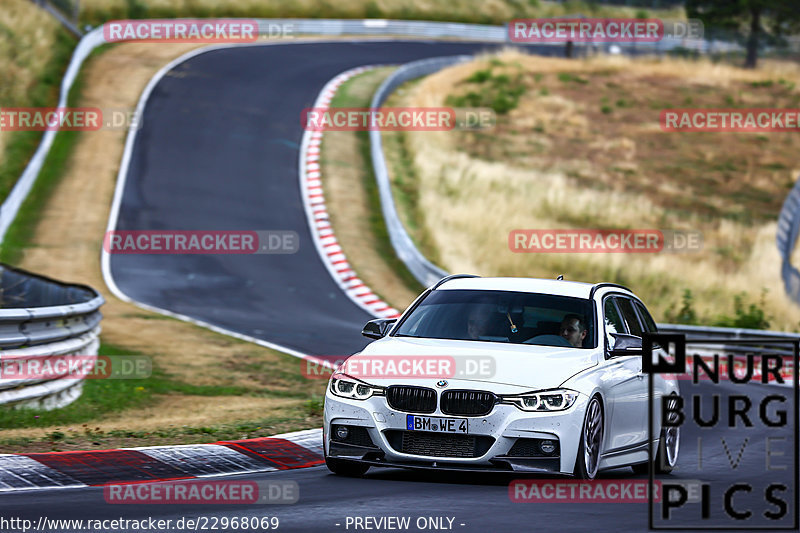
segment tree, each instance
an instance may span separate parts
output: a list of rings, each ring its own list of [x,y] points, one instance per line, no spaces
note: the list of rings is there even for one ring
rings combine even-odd
[[[707,28],[713,27],[731,30],[742,33],[746,39],[746,68],[756,68],[759,46],[765,42],[779,43],[784,36],[797,32],[800,28],[800,0],[687,0],[685,5],[687,17],[700,19]]]

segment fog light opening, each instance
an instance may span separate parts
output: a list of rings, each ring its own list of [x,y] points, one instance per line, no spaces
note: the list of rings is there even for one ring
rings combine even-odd
[[[541,440],[540,447],[543,453],[548,454],[548,455],[554,453],[556,449],[556,445],[554,441],[550,440]]]
[[[342,440],[346,440],[349,434],[349,429],[345,426],[337,426],[336,431],[336,433],[337,439]]]

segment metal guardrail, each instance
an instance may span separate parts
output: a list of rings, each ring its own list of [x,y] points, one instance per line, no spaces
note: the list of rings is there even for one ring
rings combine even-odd
[[[281,25],[291,25],[294,35],[368,35],[463,39],[490,42],[505,42],[507,38],[507,29],[503,26],[481,25],[477,24],[395,20],[383,19],[258,19],[259,28],[261,35],[269,35],[270,26]]]
[[[765,330],[738,328],[734,328],[703,326],[672,324],[664,323],[666,324],[658,324],[659,332],[668,333],[681,333],[686,335],[687,339],[696,338],[710,339],[719,338],[722,340],[727,339],[768,340],[779,340],[783,339],[791,341],[800,339],[800,333],[777,332]]]
[[[800,272],[791,264],[791,258],[800,230],[800,180],[799,178],[784,202],[779,216],[776,240],[777,247],[782,259],[781,274],[787,295],[796,303],[800,303]]]
[[[719,339],[719,344],[709,344],[696,351],[705,352],[716,352],[723,351],[727,353],[737,354],[756,353],[767,351],[785,356],[793,356],[793,348],[788,346],[788,341],[795,341],[800,339],[800,334],[796,333],[778,332],[763,330],[749,329],[666,324],[658,324],[659,333],[668,333],[685,334],[688,343],[697,339],[710,340]],[[786,340],[787,346],[776,346],[773,341]],[[745,343],[729,344],[728,340],[749,341]],[[771,341],[771,343],[764,343],[759,341]]]
[[[375,178],[377,183],[383,216],[389,237],[396,254],[403,262],[415,278],[426,288],[449,274],[446,271],[430,262],[416,247],[399,218],[393,197],[387,164],[383,154],[381,132],[373,129],[369,132],[371,155]],[[412,62],[400,67],[384,80],[372,98],[370,107],[374,109],[379,108],[396,88],[408,81],[433,73],[450,66],[471,60],[472,56],[463,55],[428,59]]]
[[[104,302],[103,297],[88,286],[67,284],[0,264],[0,405],[49,409],[67,405],[79,396],[83,386],[83,380],[62,375],[31,372],[33,362],[41,369],[48,359],[57,356],[67,361],[72,356],[80,356],[80,360],[91,362],[98,354],[101,315],[99,309]],[[6,372],[20,365],[24,370],[20,373]]]
[[[0,380],[0,405],[10,405],[16,407],[36,408],[49,410],[67,405],[79,397],[83,387],[83,379],[76,377],[66,377],[63,373],[59,375],[50,375],[48,380],[30,376],[17,379],[4,378]],[[28,348],[1,351],[0,358],[5,366],[17,362],[30,369],[32,362],[38,361],[41,367],[57,355],[59,361],[68,362],[72,359],[78,361],[82,365],[95,363],[98,354],[100,325],[81,336]]]
[[[60,10],[52,5],[50,1],[46,0],[30,0],[35,4],[50,14],[68,30],[75,36],[79,38],[83,36],[84,34],[77,26],[74,22],[70,21]]]

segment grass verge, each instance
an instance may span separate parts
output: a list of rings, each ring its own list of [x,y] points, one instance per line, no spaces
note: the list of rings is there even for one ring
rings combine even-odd
[[[95,447],[137,446],[154,442],[189,443],[268,436],[278,431],[291,431],[321,424],[321,399],[324,395],[325,381],[321,380],[296,390],[268,389],[255,386],[221,385],[200,385],[183,382],[180,377],[168,373],[154,363],[151,376],[140,379],[88,379],[84,381],[83,393],[77,400],[64,408],[48,411],[37,409],[0,409],[0,424],[6,431],[23,428],[41,429],[36,436],[26,435],[0,438],[0,452],[18,452],[22,446],[26,452],[47,450],[85,449]],[[227,397],[245,397],[276,400],[274,409],[265,410],[264,416],[249,420],[233,420],[227,423],[169,425],[161,428],[133,429],[109,426],[108,422],[116,414],[155,408],[176,395],[191,397],[212,397],[224,402]],[[110,356],[142,355],[120,347],[102,343],[99,353]],[[259,365],[253,370],[264,370]]]
[[[413,162],[413,157],[407,132],[399,130],[383,132],[382,137],[383,150],[390,176],[390,182],[393,196],[400,219],[409,235],[417,248],[428,260],[437,265],[443,265],[439,250],[434,242],[432,234],[428,230],[425,220],[426,216],[419,201],[420,183],[420,176]],[[385,107],[402,107],[407,94],[418,86],[421,80],[413,80],[404,84],[388,97]]]
[[[321,149],[322,181],[334,231],[351,265],[361,279],[383,299],[399,310],[403,310],[423,289],[397,256],[391,245],[381,209],[379,194],[373,170],[370,149],[369,133],[365,131],[351,132],[330,131],[325,133]],[[372,96],[380,84],[394,69],[390,68],[378,68],[351,78],[339,88],[332,102],[332,107],[349,107],[364,108],[369,107]]]
[[[71,155],[84,132],[78,131],[58,131],[48,152],[41,169],[28,195],[21,205],[16,217],[10,226],[0,246],[0,261],[14,265],[19,263],[26,248],[31,246],[33,236],[40,221],[40,214],[51,199],[53,193],[67,171]],[[85,82],[83,75],[79,73],[70,89],[67,100],[67,107],[77,107],[81,101]],[[116,45],[111,44],[95,48],[84,64],[88,65],[91,61]],[[18,172],[21,173],[28,160]],[[36,147],[41,139],[36,139]],[[20,132],[24,133],[40,133],[38,132]]]
[[[29,107],[54,107],[58,102],[61,78],[69,63],[75,40],[64,30],[57,30],[55,34],[50,59],[44,64],[40,73],[29,74],[38,78],[26,93],[24,102],[18,96],[16,101],[11,93],[4,96],[10,100],[0,101],[0,107],[24,106]],[[5,199],[25,169],[30,159],[40,144],[43,133],[38,131],[6,131],[0,133],[4,138],[0,146],[2,150],[2,162],[0,162],[0,202]]]

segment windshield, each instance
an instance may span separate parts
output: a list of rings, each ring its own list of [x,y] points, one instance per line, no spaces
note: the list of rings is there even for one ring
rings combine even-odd
[[[400,324],[395,334],[399,336],[543,345],[582,348],[592,348],[596,346],[595,332],[591,300],[571,297],[522,292],[478,290],[438,290],[430,293]]]

